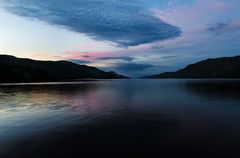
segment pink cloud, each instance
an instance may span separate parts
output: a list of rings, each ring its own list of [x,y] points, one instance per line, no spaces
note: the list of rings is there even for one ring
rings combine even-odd
[[[69,51],[65,53],[64,58],[67,59],[77,59],[86,60],[86,58],[85,59],[84,55],[88,55],[89,57],[87,60],[93,61],[98,58],[103,57],[112,57],[125,56],[129,56],[138,54],[138,55],[142,53],[146,53],[146,49],[147,50],[151,49],[151,45],[150,44],[146,44],[144,45],[140,45],[140,46],[125,48],[127,49],[117,48],[112,50],[102,51],[84,52],[77,51],[73,52]]]

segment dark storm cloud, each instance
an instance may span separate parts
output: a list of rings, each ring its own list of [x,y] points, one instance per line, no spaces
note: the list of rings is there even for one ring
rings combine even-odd
[[[46,22],[53,25],[59,25],[74,31],[85,34],[93,39],[113,42],[122,47],[134,46],[173,38],[180,36],[181,32],[179,28],[163,21],[156,17],[147,9],[142,7],[139,0],[63,0],[49,0],[45,1],[39,0],[2,0],[1,3],[7,11],[17,15]]]
[[[122,56],[120,57],[101,57],[96,59],[101,60],[118,60],[131,61],[135,59],[136,58],[126,56]]]

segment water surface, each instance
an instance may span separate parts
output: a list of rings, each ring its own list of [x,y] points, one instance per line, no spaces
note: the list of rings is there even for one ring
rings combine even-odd
[[[85,157],[169,157],[173,158],[186,157],[223,157],[230,158],[240,157],[240,80],[100,80],[98,81],[93,81],[73,83],[52,83],[0,85],[0,158],[20,158]]]

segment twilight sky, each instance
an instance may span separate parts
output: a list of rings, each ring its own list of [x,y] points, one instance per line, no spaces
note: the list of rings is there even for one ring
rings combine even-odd
[[[154,74],[167,71],[174,71],[190,63],[211,57],[216,57],[240,55],[240,0],[120,0],[24,0],[0,0],[0,54],[7,54],[19,57],[24,57],[45,60],[69,60],[80,64],[84,64],[97,67],[107,71],[113,70],[131,77],[136,77]]]

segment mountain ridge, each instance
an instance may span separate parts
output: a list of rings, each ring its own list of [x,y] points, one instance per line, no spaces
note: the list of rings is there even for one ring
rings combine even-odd
[[[14,56],[6,55],[0,55],[0,75],[0,83],[25,82],[41,82],[60,81],[84,79],[124,79],[128,78],[128,77],[111,72],[106,72],[94,67],[84,65],[80,65],[72,62],[63,60],[59,61],[51,61],[35,60],[27,58],[18,58]]]
[[[207,78],[205,79],[210,78],[208,79],[215,78],[240,78],[240,56],[235,56],[233,57],[211,58],[204,60],[191,64],[188,65],[184,68],[174,72],[166,72],[154,75],[142,77],[145,78],[155,79],[168,78]]]

